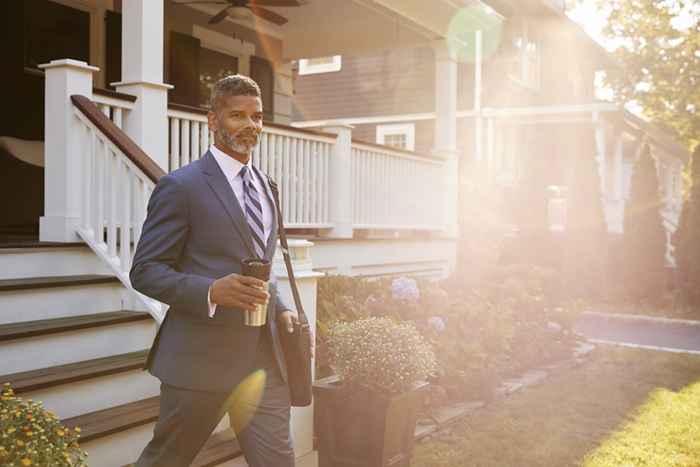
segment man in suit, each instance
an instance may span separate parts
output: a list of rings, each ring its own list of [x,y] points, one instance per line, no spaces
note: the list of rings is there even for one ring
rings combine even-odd
[[[160,411],[153,437],[135,464],[139,467],[184,467],[190,464],[224,414],[228,413],[247,462],[252,467],[294,467],[294,456],[290,432],[290,404],[284,361],[280,347],[279,332],[292,332],[296,313],[279,295],[274,276],[269,279],[267,292],[262,281],[241,275],[241,262],[249,258],[272,260],[277,243],[275,205],[267,177],[251,164],[251,154],[258,142],[263,118],[260,88],[251,78],[236,74],[220,80],[213,86],[208,122],[215,141],[202,158],[161,178],[149,201],[148,212],[130,274],[132,284],[135,289],[170,306],[150,352],[147,367],[161,382]],[[244,311],[267,302],[267,324],[261,327],[244,325]]]

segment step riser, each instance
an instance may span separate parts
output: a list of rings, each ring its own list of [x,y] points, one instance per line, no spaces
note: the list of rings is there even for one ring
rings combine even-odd
[[[81,315],[89,313],[95,313],[125,309],[121,301],[126,289],[119,283],[76,286],[10,291],[0,292],[0,324],[31,321]]]
[[[43,402],[45,407],[55,413],[62,419],[68,418],[152,397],[159,395],[160,381],[144,370],[132,370],[130,371],[61,385],[49,388],[22,393],[21,397]]]
[[[121,467],[125,465],[136,461],[142,450],[152,438],[154,423],[150,423],[142,426],[135,427],[125,431],[85,443],[81,443],[81,449],[88,451],[88,462],[90,466],[109,467]],[[228,416],[224,416],[219,424],[214,430],[215,433],[229,428]]]
[[[94,274],[109,274],[109,270],[92,251],[84,247],[76,247],[74,248],[36,249],[12,249],[6,250],[0,249],[0,280],[7,279],[69,275]]]
[[[150,347],[156,332],[156,327],[154,321],[140,321],[136,322],[67,332],[43,336],[20,339],[0,343],[0,375],[27,371],[59,365],[137,351]]]

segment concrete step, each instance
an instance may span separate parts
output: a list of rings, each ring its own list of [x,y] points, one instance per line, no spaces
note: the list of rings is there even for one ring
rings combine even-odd
[[[91,250],[85,244],[73,243],[68,244],[33,242],[17,242],[0,244],[0,280],[7,279],[28,278],[40,276],[71,276],[87,274],[109,274],[109,270]]]
[[[10,340],[0,342],[0,374],[10,374],[46,368],[137,351],[150,347],[156,332],[156,323],[151,320],[139,320],[137,321],[116,323],[107,326],[102,323],[98,326]]]
[[[62,418],[67,418],[158,395],[160,385],[158,380],[143,370],[146,361],[148,350],[129,353],[36,370],[0,376],[0,384],[9,382],[18,394],[25,398],[43,402],[44,406]]]
[[[87,274],[87,275],[51,276],[5,279],[0,280],[0,324],[34,321],[124,309],[123,298],[126,290],[115,276]]]
[[[81,448],[88,452],[90,465],[97,465],[107,467],[127,465],[135,460],[151,438],[153,427],[159,412],[159,397],[153,397],[63,420],[64,424],[70,427],[80,426],[81,430]],[[214,432],[192,465],[199,467],[208,467],[218,465],[242,454],[231,430],[222,422]]]

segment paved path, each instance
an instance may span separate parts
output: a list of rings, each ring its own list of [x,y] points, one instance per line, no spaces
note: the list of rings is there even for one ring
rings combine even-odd
[[[674,349],[680,351],[700,352],[700,325],[693,325],[686,322],[669,320],[657,321],[646,319],[634,319],[605,316],[598,314],[584,314],[575,327],[576,331],[591,339],[644,346],[659,347],[669,350]]]

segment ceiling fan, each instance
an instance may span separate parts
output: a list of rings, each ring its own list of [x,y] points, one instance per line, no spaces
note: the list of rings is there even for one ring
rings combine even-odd
[[[250,17],[251,14],[271,22],[278,25],[282,25],[288,22],[286,18],[268,9],[264,8],[265,6],[278,7],[296,7],[301,6],[304,0],[231,0],[209,1],[182,1],[173,3],[185,5],[194,4],[226,5],[220,12],[210,18],[208,24],[215,24],[220,22],[228,16],[237,17]]]

